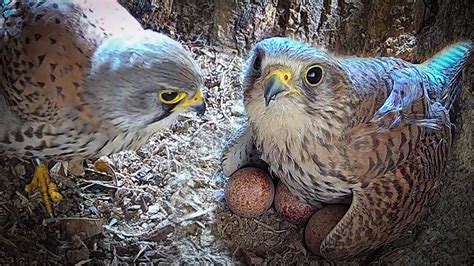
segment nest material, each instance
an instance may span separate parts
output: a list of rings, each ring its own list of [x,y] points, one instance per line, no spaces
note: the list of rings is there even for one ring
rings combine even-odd
[[[206,23],[193,23],[196,29],[183,36],[176,35],[179,31],[170,24],[160,27],[176,39],[186,40],[187,45],[201,64],[207,88],[208,113],[203,117],[182,117],[172,130],[156,134],[138,152],[122,152],[107,159],[114,167],[113,175],[105,175],[89,169],[84,177],[54,176],[65,199],[55,210],[56,218],[47,218],[39,193],[27,194],[23,190],[32,172],[31,165],[14,160],[5,160],[0,176],[0,264],[58,263],[101,264],[151,262],[179,262],[183,263],[208,262],[220,263],[241,262],[249,264],[272,263],[322,263],[322,258],[309,255],[303,243],[303,227],[290,224],[280,219],[272,209],[259,219],[245,219],[232,214],[224,204],[223,190],[226,180],[219,171],[218,164],[223,139],[243,117],[241,75],[244,59],[233,50],[209,45],[198,29]],[[467,197],[472,189],[472,161],[461,158],[472,158],[472,153],[465,155],[466,147],[472,146],[473,100],[471,88],[463,109],[463,124],[441,193],[440,204],[417,229],[406,233],[405,237],[371,256],[365,261],[415,263],[469,263],[468,253],[472,246],[472,197]]]

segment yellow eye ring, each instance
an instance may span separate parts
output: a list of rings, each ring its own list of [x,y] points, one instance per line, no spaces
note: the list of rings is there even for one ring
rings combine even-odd
[[[179,102],[187,96],[188,95],[184,92],[179,92],[172,90],[164,90],[159,93],[158,98],[162,103],[167,104],[175,104]]]
[[[307,68],[307,69],[305,72],[305,78],[304,76],[305,81],[308,85],[315,86],[321,83],[322,80],[324,76],[324,72],[322,67],[319,65],[314,65],[312,66]]]

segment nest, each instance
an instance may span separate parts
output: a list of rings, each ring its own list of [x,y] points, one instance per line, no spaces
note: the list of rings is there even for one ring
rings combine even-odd
[[[243,118],[241,73],[245,58],[229,48],[212,46],[199,32],[180,36],[171,24],[159,28],[185,43],[201,65],[205,79],[208,112],[201,118],[188,114],[180,118],[172,129],[157,133],[137,152],[125,151],[105,158],[114,169],[107,174],[99,173],[90,166],[83,177],[57,175],[53,176],[65,198],[55,209],[55,218],[48,218],[39,193],[28,194],[24,192],[24,187],[33,172],[30,164],[13,160],[4,160],[0,176],[0,264],[20,264],[42,263],[73,264],[107,264],[152,262],[183,263],[209,262],[214,263],[242,262],[248,264],[275,263],[322,263],[322,258],[310,255],[303,244],[303,226],[295,226],[279,218],[272,209],[258,219],[241,218],[231,213],[225,205],[223,192],[226,179],[219,170],[219,162],[223,139]],[[405,237],[368,258],[364,262],[450,262],[454,254],[458,254],[458,261],[470,260],[459,258],[472,244],[472,227],[469,222],[472,211],[472,202],[464,199],[472,185],[469,175],[473,171],[453,157],[441,196],[441,203],[416,230],[407,232]],[[461,133],[461,139],[469,139],[470,120]],[[464,110],[472,110],[472,100]],[[471,237],[465,235],[470,231]]]

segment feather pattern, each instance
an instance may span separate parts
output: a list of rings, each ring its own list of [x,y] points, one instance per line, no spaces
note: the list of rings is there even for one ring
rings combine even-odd
[[[271,38],[258,43],[249,59],[244,79],[244,100],[250,123],[244,138],[230,141],[224,152],[222,164],[225,173],[232,173],[239,164],[230,162],[236,158],[228,154],[237,154],[243,145],[241,141],[254,145],[271,170],[286,184],[292,193],[311,204],[351,202],[351,208],[321,244],[321,253],[329,259],[343,259],[361,255],[395,239],[402,232],[418,222],[432,203],[446,166],[453,137],[450,112],[461,91],[460,74],[470,57],[472,45],[468,42],[454,44],[422,64],[415,64],[394,58],[336,58],[318,48],[285,38]],[[288,90],[297,90],[298,93],[279,96],[267,106],[264,100],[265,80],[275,69],[286,72],[289,79],[284,83]],[[315,66],[323,69],[321,81],[315,85],[308,84],[305,75],[307,69]],[[261,63],[261,69],[255,68],[256,57]]]
[[[177,42],[164,35],[146,30],[115,0],[92,1],[88,0],[49,1],[29,0],[6,0],[0,2],[0,113],[0,152],[8,156],[26,159],[63,160],[88,157],[95,158],[127,149],[137,149],[156,131],[169,127],[179,113],[172,111],[175,106],[164,104],[156,99],[159,91],[171,89],[185,93],[190,100],[202,88],[202,79],[199,67],[188,52]]]

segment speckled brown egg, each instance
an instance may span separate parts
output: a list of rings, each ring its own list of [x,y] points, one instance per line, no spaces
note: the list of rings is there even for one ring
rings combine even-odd
[[[317,211],[310,219],[306,227],[305,232],[305,241],[308,248],[312,253],[321,256],[320,247],[325,238],[342,218],[345,214],[349,208],[349,205],[337,204],[329,205]]]
[[[243,168],[235,172],[229,179],[225,189],[225,199],[230,210],[240,216],[248,218],[254,218],[263,214],[272,204],[274,196],[274,185],[269,175],[264,171],[258,168],[250,167]]]
[[[275,193],[274,206],[277,213],[285,220],[291,223],[296,224],[302,224],[306,222],[317,209],[317,208],[310,205],[294,196],[287,187],[286,185],[281,182],[279,182],[276,188]]]

